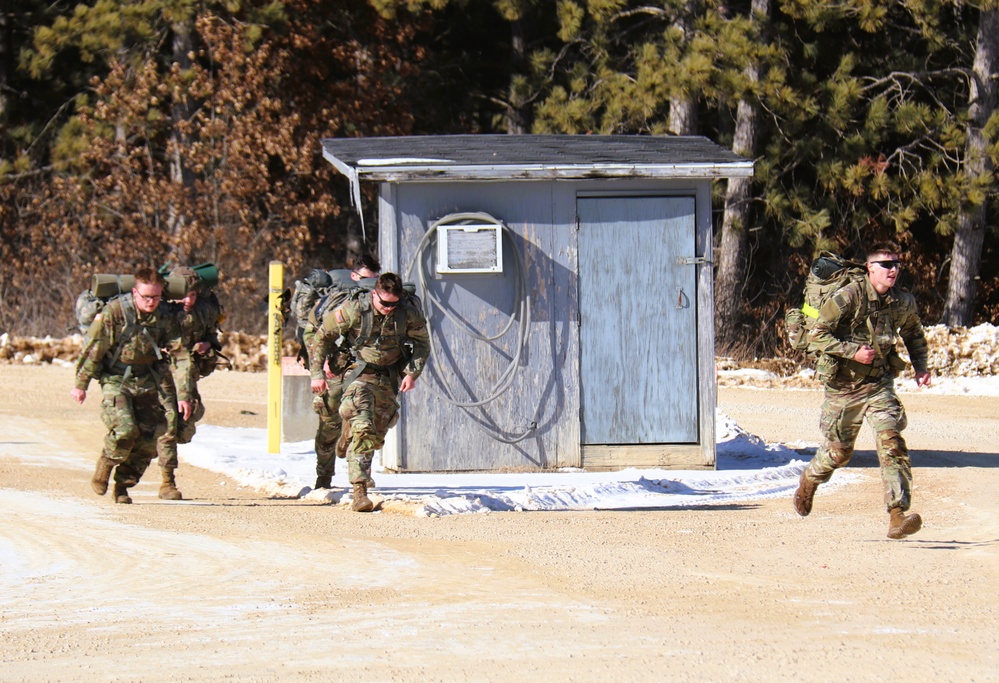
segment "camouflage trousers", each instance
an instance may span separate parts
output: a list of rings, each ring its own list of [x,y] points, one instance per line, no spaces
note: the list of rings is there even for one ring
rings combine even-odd
[[[806,478],[816,484],[827,482],[835,470],[848,464],[852,456],[856,439],[865,417],[875,433],[877,450],[884,493],[884,499],[887,509],[898,507],[905,511],[910,508],[912,483],[911,464],[906,444],[901,435],[907,424],[905,410],[895,393],[893,379],[887,376],[881,381],[841,387],[827,385],[821,412],[820,428],[825,440],[805,470]]]
[[[167,378],[161,385],[161,398],[167,421],[167,428],[157,441],[158,465],[163,468],[175,470],[179,465],[177,444],[190,443],[196,432],[196,423],[205,416],[205,408],[195,383],[191,400],[192,406],[192,414],[189,420],[185,420],[181,417],[177,403],[176,393],[172,379]]]
[[[339,413],[343,388],[339,377],[327,379],[327,389],[325,393],[314,396],[313,401],[313,409],[320,418],[314,445],[317,458],[316,473],[318,477],[330,477],[334,475],[336,455],[335,447],[342,433],[342,419]]]
[[[360,375],[344,392],[339,412],[350,432],[350,440],[347,451],[348,477],[351,484],[362,483],[372,486],[371,467],[374,451],[382,448],[387,431],[398,421],[397,382],[388,375]]]
[[[130,486],[135,485],[157,453],[157,441],[167,431],[167,419],[161,392],[151,378],[123,380],[121,376],[107,375],[101,378],[102,398],[101,416],[107,430],[102,455],[116,462],[115,481]]]

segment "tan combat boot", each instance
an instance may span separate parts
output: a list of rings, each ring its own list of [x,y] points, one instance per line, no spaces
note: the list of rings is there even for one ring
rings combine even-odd
[[[336,457],[341,458],[346,458],[347,452],[351,439],[350,423],[344,420],[342,423],[341,434],[335,446]]]
[[[889,530],[887,536],[892,539],[899,539],[913,534],[920,530],[922,523],[920,515],[914,513],[906,515],[899,506],[890,510],[890,515]]]
[[[806,516],[810,514],[812,507],[814,495],[818,485],[807,479],[805,475],[805,471],[803,471],[800,478],[798,487],[794,495],[793,500],[794,507],[797,513],[801,516]]]
[[[181,492],[176,488],[175,473],[175,469],[165,468],[161,468],[162,474],[162,482],[158,494],[158,498],[166,500],[183,500]]]
[[[352,510],[360,512],[369,512],[374,509],[374,505],[367,495],[367,487],[365,483],[355,483],[353,486],[353,495]]]
[[[115,465],[114,461],[102,455],[97,462],[95,472],[91,482],[93,490],[97,495],[102,496],[107,492],[110,476]]]
[[[127,487],[123,484],[115,482],[113,493],[116,504],[130,504],[133,502],[127,492]]]

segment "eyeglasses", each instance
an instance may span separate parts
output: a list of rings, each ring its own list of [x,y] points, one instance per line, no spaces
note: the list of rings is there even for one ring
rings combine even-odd
[[[376,291],[375,293],[377,296],[381,305],[385,308],[393,308],[400,304],[400,300],[387,301]]]
[[[146,301],[150,302],[162,299],[162,294],[149,296],[150,295],[145,295],[141,293],[134,289],[134,294],[140,298]]]
[[[886,270],[901,269],[901,264],[900,260],[878,260],[870,262],[878,265],[882,268]]]

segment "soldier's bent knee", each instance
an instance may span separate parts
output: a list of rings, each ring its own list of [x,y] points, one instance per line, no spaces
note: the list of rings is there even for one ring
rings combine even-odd
[[[854,451],[854,445],[844,442],[830,441],[825,445],[832,461],[839,467],[845,466],[850,460]]]

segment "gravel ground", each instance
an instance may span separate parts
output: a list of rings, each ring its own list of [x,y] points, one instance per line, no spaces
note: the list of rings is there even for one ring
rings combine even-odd
[[[134,491],[135,505],[118,507],[92,493],[88,483],[102,439],[97,391],[80,407],[70,401],[71,371],[57,366],[0,366],[0,602],[0,681],[465,681],[553,680],[558,681],[880,681],[896,678],[939,681],[999,681],[999,608],[995,597],[999,574],[999,408],[992,397],[905,396],[916,485],[914,510],[925,516],[924,530],[904,541],[889,541],[871,435],[865,432],[851,468],[860,480],[819,493],[811,517],[798,518],[788,498],[734,506],[623,512],[498,513],[426,519],[388,512],[366,515],[304,501],[270,499],[203,470],[182,466],[177,481],[188,500],[173,504],[157,499],[154,471]],[[770,441],[816,441],[820,392],[721,388],[720,407],[746,429]],[[202,383],[211,424],[264,427],[263,374],[217,373]]]

